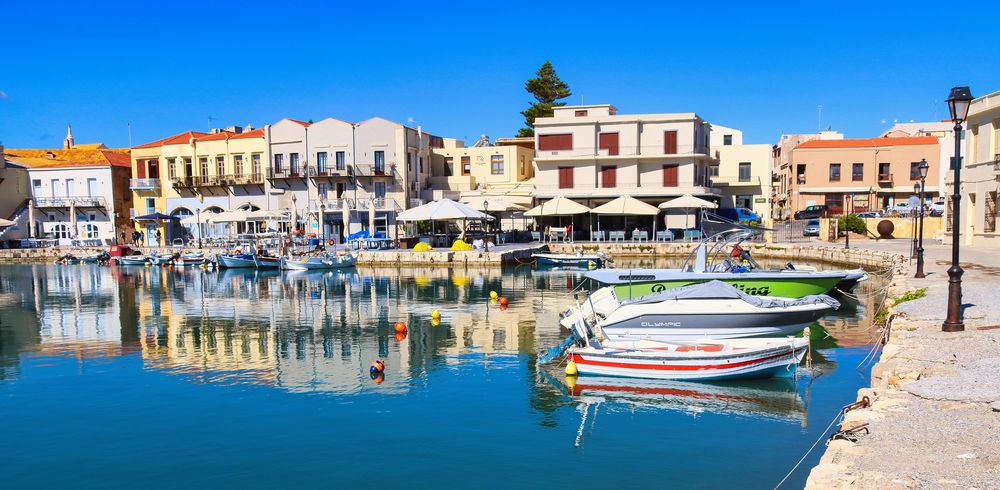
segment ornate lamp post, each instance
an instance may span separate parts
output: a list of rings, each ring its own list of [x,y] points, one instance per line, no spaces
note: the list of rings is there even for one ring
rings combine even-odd
[[[201,209],[196,207],[197,220],[198,242],[198,248],[202,250],[202,236],[203,232],[201,220],[200,215]]]
[[[484,233],[484,244],[485,250],[488,254],[489,250],[488,248],[489,246],[488,235]],[[488,200],[484,199],[483,203],[484,207],[484,211],[487,215],[488,213]],[[484,224],[487,223],[484,219]]]
[[[969,86],[953,87],[947,100],[951,117],[954,122],[955,155],[952,161],[952,166],[954,173],[952,203],[952,266],[948,269],[949,283],[949,293],[947,307],[947,315],[941,330],[948,332],[964,331],[964,324],[961,311],[962,301],[961,278],[964,271],[960,266],[959,240],[960,240],[959,224],[961,193],[960,195],[961,177],[961,143],[962,125],[968,114],[969,107],[973,99]]]
[[[850,223],[849,217],[852,215],[849,213],[844,216],[845,230],[845,249],[849,249]],[[850,193],[850,204],[853,211],[854,193]],[[847,210],[847,206],[845,205],[845,211]]]
[[[922,244],[923,236],[923,228],[925,209],[924,211],[925,188],[925,180],[929,169],[929,165],[925,159],[922,159],[918,167],[920,178],[919,184],[914,184],[915,190],[919,190],[919,223],[917,255],[917,270],[914,278],[922,278],[926,277],[923,269],[924,263],[924,249]]]

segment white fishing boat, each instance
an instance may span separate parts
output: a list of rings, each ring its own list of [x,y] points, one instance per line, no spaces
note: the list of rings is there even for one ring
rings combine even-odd
[[[752,296],[720,280],[675,288],[633,299],[620,299],[614,287],[606,287],[595,291],[583,302],[564,311],[561,325],[571,329],[580,321],[610,340],[648,340],[667,341],[711,338],[716,339],[791,335],[799,332],[829,312],[839,307],[839,303],[827,295],[813,295],[798,299]]]
[[[582,253],[570,254],[540,253],[532,254],[532,258],[536,261],[536,265],[542,267],[546,266],[551,267],[569,267],[591,269],[604,267],[606,263],[612,260],[602,252],[587,254]]]
[[[256,268],[261,269],[280,269],[280,262],[281,258],[272,256],[259,254],[254,254],[254,261]]]
[[[174,261],[174,266],[179,267],[198,266],[206,264],[207,261],[204,252],[195,252],[193,253],[180,254]]]
[[[220,268],[255,268],[256,264],[254,260],[254,254],[246,253],[235,253],[231,254],[219,254],[215,257]]]
[[[116,258],[119,265],[143,265],[147,264],[149,260],[148,256],[141,254],[136,255],[122,256]]]
[[[724,380],[789,376],[794,373],[797,366],[808,350],[808,338],[765,338],[758,339],[703,340],[690,342],[669,342],[640,340],[597,343],[591,342],[585,346],[572,346],[567,351],[568,359],[574,363],[578,374],[654,379],[679,380]]]
[[[280,268],[284,270],[319,270],[349,268],[356,265],[356,259],[354,255],[347,253],[342,255],[330,254],[320,256],[306,257],[299,259],[284,257],[280,258]]]

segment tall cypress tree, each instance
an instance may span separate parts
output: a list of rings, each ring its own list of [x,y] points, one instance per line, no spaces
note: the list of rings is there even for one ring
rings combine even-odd
[[[552,116],[554,107],[565,106],[566,102],[556,102],[572,95],[569,86],[559,78],[550,62],[546,61],[536,73],[536,77],[528,80],[525,84],[526,91],[532,94],[536,100],[526,110],[521,112],[525,119],[526,127],[519,129],[518,137],[534,137],[534,122],[536,118]]]

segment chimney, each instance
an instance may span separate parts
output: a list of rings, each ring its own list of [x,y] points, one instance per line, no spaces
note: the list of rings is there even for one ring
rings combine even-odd
[[[69,124],[67,127],[67,135],[64,141],[64,149],[71,149],[74,145],[74,139],[72,133],[71,127]]]

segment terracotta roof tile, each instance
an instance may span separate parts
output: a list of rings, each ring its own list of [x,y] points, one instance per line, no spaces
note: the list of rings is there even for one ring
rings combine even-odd
[[[103,146],[85,145],[88,147],[83,148],[75,147],[69,150],[59,149],[4,149],[4,157],[14,163],[30,168],[50,168],[100,166],[131,167],[130,150],[126,149],[108,149]]]
[[[193,138],[198,138],[209,135],[209,133],[190,131],[185,132],[146,144],[133,147],[139,149],[161,147],[159,146],[178,144],[187,144]]]
[[[309,122],[306,122],[289,118],[285,118],[288,120],[306,127],[310,126],[313,123]]]
[[[935,136],[921,136],[919,137],[892,137],[853,139],[831,140],[811,140],[801,144],[797,148],[801,149],[838,148],[866,148],[913,145],[929,145],[939,143],[939,138]]]

